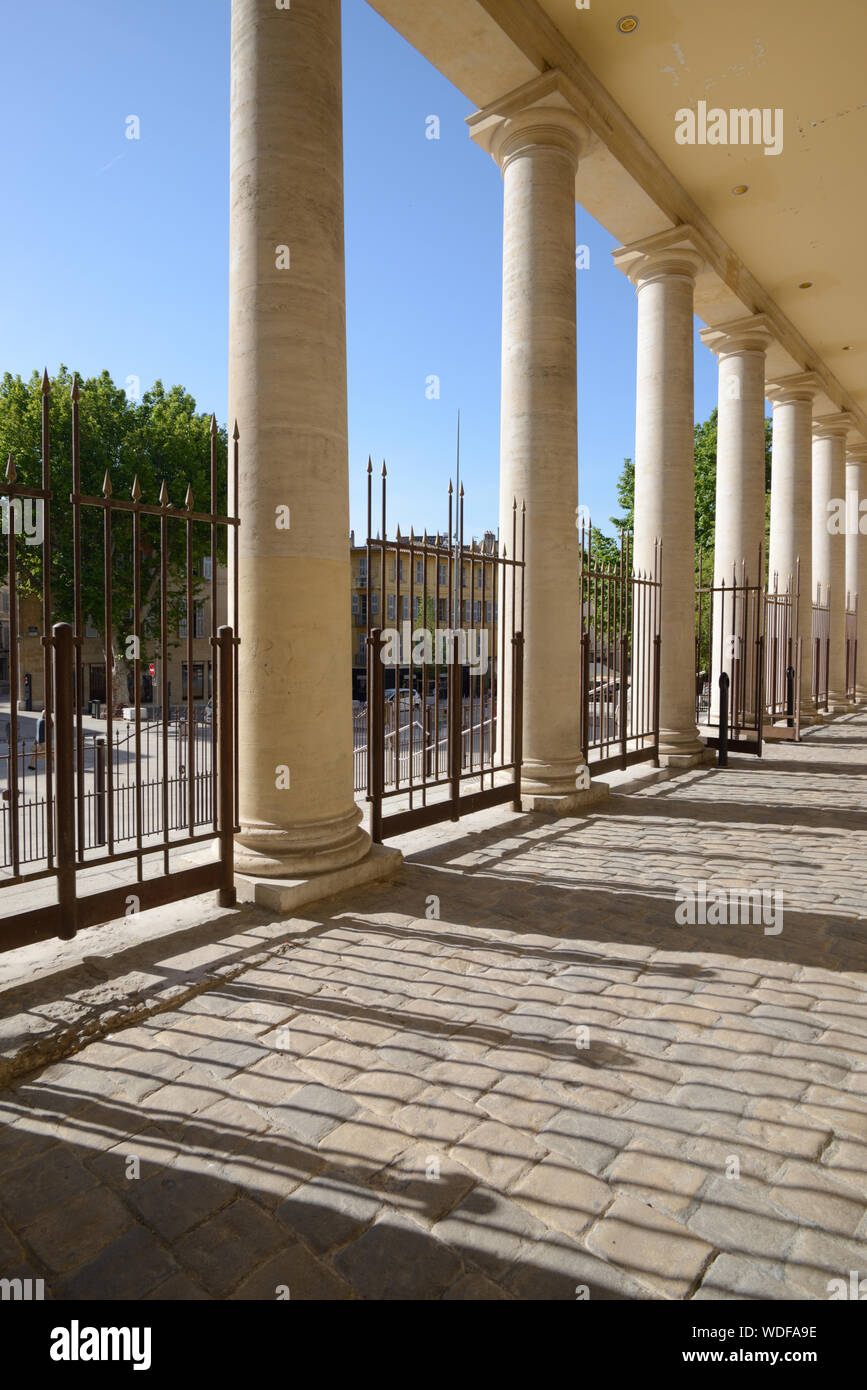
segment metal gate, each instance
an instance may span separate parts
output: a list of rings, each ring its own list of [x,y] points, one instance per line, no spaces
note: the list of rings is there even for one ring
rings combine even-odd
[[[857,664],[858,652],[857,633],[858,599],[857,595],[847,594],[847,605],[845,619],[846,629],[846,692],[847,700],[854,703],[857,697],[857,683],[858,671]]]
[[[228,493],[228,467],[219,478],[217,422],[211,421],[209,511],[197,510],[190,486],[180,507],[172,503],[164,480],[157,501],[144,501],[137,476],[128,500],[113,497],[110,473],[105,474],[101,496],[83,492],[78,383],[72,389],[68,511],[53,489],[50,425],[50,384],[43,377],[41,485],[19,483],[15,459],[10,456],[0,496],[5,522],[0,540],[0,574],[7,573],[10,699],[5,756],[0,756],[0,952],[55,936],[69,940],[77,930],[214,889],[222,906],[234,903],[233,835],[237,827],[237,634],[217,621],[218,570],[233,547],[235,612],[237,612],[237,517],[217,505]],[[217,678],[209,706],[197,706],[193,683],[197,606],[210,599],[209,645]],[[133,684],[129,737],[122,739],[115,727],[111,673],[116,665],[120,630]],[[82,652],[86,643],[102,649],[106,703],[86,715]],[[21,568],[18,524],[25,505],[41,515],[41,562],[38,573]],[[168,684],[169,654],[177,645],[179,612],[185,625],[186,697],[172,712]],[[33,676],[41,678],[43,711],[36,739],[24,737],[24,710],[31,708]],[[178,856],[217,838],[218,858],[190,867],[178,866]],[[35,670],[22,671],[20,646],[42,644]],[[37,601],[41,624],[20,632],[20,612]],[[72,578],[56,601],[51,584],[63,565],[72,565]],[[142,687],[149,689],[159,663],[159,702],[143,709]],[[238,498],[238,427],[232,443],[233,497]],[[110,865],[112,886],[99,887],[101,867]],[[32,908],[14,910],[25,886]],[[52,543],[53,535],[71,538],[70,549]],[[83,470],[91,488],[95,481],[85,458]],[[117,868],[128,870],[127,882],[118,882]],[[68,608],[71,621],[55,621]],[[133,600],[115,598],[118,587]]]
[[[582,738],[584,757],[594,773],[624,768],[647,759],[659,763],[659,673],[660,669],[661,545],[656,542],[651,570],[635,571],[633,565],[630,533],[621,532],[617,562],[606,562],[592,551],[592,525],[581,522],[579,574],[582,623]]]
[[[380,533],[372,536],[373,476],[369,463],[366,592],[368,670],[366,720],[367,798],[371,805],[371,834],[374,841],[507,802],[520,809],[523,654],[522,622],[525,518],[515,503],[508,546],[492,531],[466,545],[464,538],[464,492],[461,486],[457,500],[449,484],[447,532],[387,536],[387,472],[383,464]]]
[[[829,707],[829,675],[830,653],[830,591],[827,587],[823,598],[821,583],[817,583],[815,600],[812,606],[812,633],[813,651],[812,674],[812,699],[815,710],[827,712]]]
[[[765,720],[763,739],[800,739],[802,640],[798,634],[800,599],[800,561],[796,561],[795,574],[789,576],[785,590],[780,590],[779,577],[775,572],[771,586],[765,595]]]
[[[712,574],[705,583],[703,551],[700,551],[696,606],[697,724],[707,746],[718,748],[722,739],[728,746],[742,752],[761,754],[764,725],[765,684],[764,635],[765,604],[763,584],[747,582],[745,561],[741,565],[740,576],[733,567],[731,583],[714,584]],[[762,575],[762,550],[760,546],[756,573]]]

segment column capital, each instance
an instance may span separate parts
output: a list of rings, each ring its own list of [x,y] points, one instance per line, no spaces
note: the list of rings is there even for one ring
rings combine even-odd
[[[851,429],[856,425],[853,414],[845,410],[813,419],[812,432],[814,440],[832,438],[841,439],[845,442]]]
[[[848,446],[846,451],[847,461],[853,464],[867,464],[867,441],[858,440]]]
[[[576,173],[579,157],[590,141],[590,130],[576,113],[570,98],[571,85],[559,69],[553,69],[495,100],[466,119],[471,139],[490,154],[503,172],[513,159],[539,147],[560,149],[572,159]]]
[[[615,265],[637,286],[659,278],[677,276],[693,280],[708,263],[706,248],[702,239],[693,227],[687,224],[682,224],[661,233],[658,233],[616,250],[612,253]]]
[[[701,340],[719,358],[746,352],[755,352],[764,353],[774,338],[767,316],[761,313],[748,316],[719,325],[705,328],[700,333]]]
[[[765,397],[775,404],[781,404],[797,401],[812,403],[814,398],[823,388],[822,381],[817,372],[808,371],[786,375],[765,383]]]

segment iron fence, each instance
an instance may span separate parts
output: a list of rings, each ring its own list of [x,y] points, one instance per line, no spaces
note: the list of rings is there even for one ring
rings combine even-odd
[[[660,623],[662,580],[661,544],[655,543],[651,570],[636,570],[633,565],[631,533],[621,532],[617,563],[606,562],[592,552],[593,525],[587,522],[580,529],[579,574],[582,622],[582,738],[584,757],[597,773],[651,759],[657,762],[659,750],[659,713]]]
[[[366,598],[368,661],[364,748],[355,745],[356,782],[364,769],[374,840],[507,801],[520,802],[523,642],[520,630],[523,606],[523,556],[525,521],[515,502],[508,548],[491,532],[480,542],[464,540],[464,494],[462,486],[456,499],[449,483],[447,532],[387,536],[387,470],[383,464],[381,484],[381,526],[373,536],[373,475],[369,462]]]
[[[817,712],[828,710],[830,650],[830,590],[827,588],[823,600],[822,585],[818,583],[816,589],[816,598],[812,605],[812,641],[813,649],[812,672],[812,701]]]
[[[214,888],[224,904],[234,901],[232,839],[237,820],[237,716],[236,633],[217,624],[217,569],[223,536],[233,549],[235,613],[237,609],[237,516],[219,508],[220,493],[229,493],[230,468],[237,498],[239,434],[235,426],[230,463],[219,481],[217,423],[211,420],[209,468],[210,506],[198,511],[189,485],[181,507],[173,505],[164,480],[156,502],[143,501],[137,476],[128,499],[114,498],[110,471],[104,475],[101,496],[83,491],[78,382],[73,381],[71,409],[71,490],[67,504],[55,496],[51,452],[50,386],[46,372],[42,387],[40,486],[20,483],[15,458],[10,456],[0,495],[13,519],[26,501],[42,509],[41,559],[36,574],[27,570],[25,589],[38,590],[41,610],[43,742],[34,753],[35,786],[29,788],[18,761],[24,734],[20,727],[19,590],[22,582],[15,523],[4,528],[0,551],[8,581],[10,697],[3,796],[0,805],[0,908],[4,888],[43,881],[56,888],[56,901],[5,917],[0,942],[3,950],[56,935],[68,940],[81,928],[124,915],[130,893],[141,910]],[[172,730],[168,719],[156,727],[142,717],[142,634],[149,621],[161,668],[160,705],[169,711],[168,668],[170,603],[185,612],[187,669],[192,674],[195,602],[203,586],[193,578],[193,554],[210,554],[211,645],[219,674],[207,732],[197,720],[192,678],[187,681],[186,719]],[[104,744],[85,737],[82,644],[93,627],[100,631],[107,677],[113,669],[120,639],[133,670],[133,725],[123,754],[115,735],[111,694],[106,702]],[[76,877],[83,867],[121,864],[128,870],[128,883],[80,897]],[[193,868],[173,869],[172,851],[219,837],[219,859]],[[56,621],[68,600],[53,593],[54,574],[71,561],[71,621]],[[122,571],[132,590],[132,605],[115,606],[115,577]],[[54,550],[54,531],[63,522],[71,534],[70,559]],[[99,590],[99,612],[87,612],[82,577],[85,558],[90,579],[87,606],[93,606],[94,584]],[[148,592],[143,594],[143,556],[148,559]],[[91,486],[94,472],[84,463]]]
[[[800,738],[801,682],[801,639],[798,635],[800,600],[800,563],[798,559],[794,574],[788,577],[785,589],[780,588],[779,575],[775,573],[765,596],[765,717],[764,738],[791,738],[796,741]]]
[[[857,637],[858,597],[847,593],[847,604],[845,620],[846,654],[846,692],[847,700],[854,703],[857,697],[857,678],[858,646]]]
[[[704,551],[700,549],[696,595],[696,720],[707,746],[718,747],[724,727],[728,745],[745,752],[761,753],[765,716],[765,591],[762,582],[748,582],[745,561],[732,569],[730,584],[723,577],[717,584],[711,571],[705,576]],[[759,546],[756,574],[763,575],[763,554]]]

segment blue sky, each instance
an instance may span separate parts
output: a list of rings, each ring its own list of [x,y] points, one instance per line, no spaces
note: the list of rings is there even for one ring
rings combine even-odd
[[[157,377],[190,389],[201,408],[226,418],[227,346],[229,0],[153,0],[134,6],[111,0],[40,0],[40,5],[8,6],[4,18],[4,80],[0,87],[0,127],[4,132],[4,214],[0,222],[0,370],[22,373],[63,362],[87,376],[106,368],[120,384],[135,375],[145,391]],[[473,107],[361,0],[344,0],[344,70],[351,517],[358,533],[364,530],[366,455],[389,462],[391,519],[420,528],[445,527],[446,485],[454,466],[456,413],[461,407],[467,533],[496,524],[499,427],[502,182],[496,166],[470,140],[463,122]],[[579,208],[575,243],[590,247],[590,268],[578,272],[579,354],[579,470],[581,499],[603,527],[616,507],[615,479],[634,442],[635,294],[610,261],[613,239]],[[696,341],[696,419],[706,418],[716,401],[716,360]],[[141,139],[125,139],[127,116],[140,117]],[[438,115],[441,139],[425,139],[426,118]],[[440,400],[426,398],[429,376],[440,377]]]

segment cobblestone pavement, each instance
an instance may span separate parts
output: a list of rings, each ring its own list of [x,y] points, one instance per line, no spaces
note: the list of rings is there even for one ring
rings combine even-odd
[[[441,1299],[795,1299],[828,1298],[828,1280],[867,1274],[867,1016],[867,804],[867,716],[857,713],[811,733],[801,746],[772,746],[765,759],[691,771],[566,821],[493,812],[403,839],[407,863],[398,881],[335,899],[303,919],[251,928],[273,953],[234,979],[29,1076],[0,1095],[0,1275],[44,1278],[53,1298],[227,1299]],[[678,925],[676,893],[699,885],[781,890],[784,923]]]

